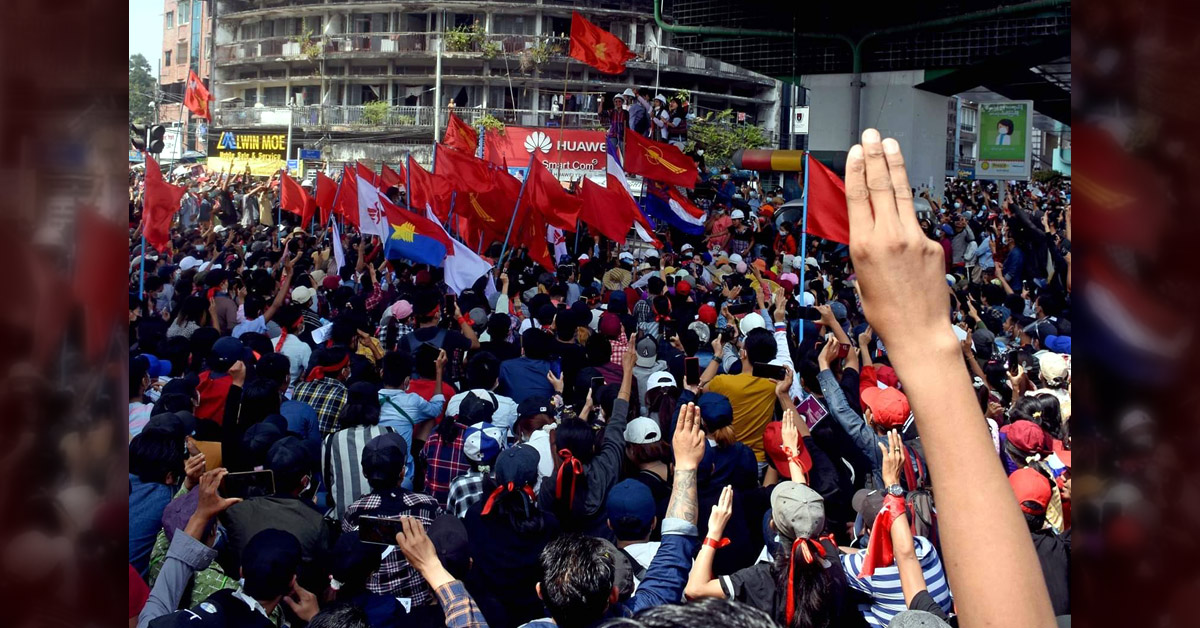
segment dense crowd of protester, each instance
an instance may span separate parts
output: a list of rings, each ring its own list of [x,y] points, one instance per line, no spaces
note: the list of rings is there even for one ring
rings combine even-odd
[[[344,232],[340,268],[329,232],[279,226],[271,184],[228,176],[202,182],[184,199],[168,252],[140,248],[140,194],[136,176],[130,186],[129,568],[131,625],[492,626],[829,626],[1048,625],[1070,615],[1071,445],[1071,235],[1069,182],[1002,184],[952,180],[927,214],[916,213],[897,144],[869,130],[847,158],[850,245],[800,236],[801,226],[773,219],[783,201],[753,178],[739,183],[726,171],[695,192],[709,214],[701,236],[663,230],[664,248],[634,253],[622,243],[587,238],[549,273],[519,250],[461,294],[448,294],[439,269],[384,258],[379,240]],[[641,97],[613,111],[613,133],[626,132]],[[670,113],[658,128],[671,141]]]

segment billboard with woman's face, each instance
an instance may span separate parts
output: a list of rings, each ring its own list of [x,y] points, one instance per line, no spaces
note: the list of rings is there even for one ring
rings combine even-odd
[[[975,178],[983,179],[1028,180],[1031,172],[1032,101],[980,103],[979,108],[979,157],[976,163]]]

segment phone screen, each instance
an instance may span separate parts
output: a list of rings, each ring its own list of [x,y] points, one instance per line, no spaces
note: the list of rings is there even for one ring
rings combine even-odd
[[[451,294],[445,295],[444,310],[445,315],[453,315],[455,306],[455,295]]]
[[[734,303],[728,306],[728,309],[731,314],[739,315],[748,313],[754,309],[753,303],[745,302],[738,303]]]
[[[699,359],[696,357],[687,357],[684,361],[685,382],[691,386],[695,386],[699,384],[700,380],[700,376]]]
[[[593,403],[595,404],[599,403],[598,395],[599,393],[599,389],[605,385],[605,379],[602,377],[592,377],[590,383],[592,393]]]
[[[829,414],[827,410],[816,397],[809,395],[797,406],[797,410],[804,418],[806,423],[810,430],[822,419]]]
[[[247,498],[269,496],[275,493],[273,474],[270,470],[230,473],[225,476],[219,491],[222,496],[228,498]]]
[[[362,542],[390,546],[396,545],[396,535],[402,531],[401,520],[367,516],[361,516],[359,520],[359,537]]]
[[[773,365],[768,363],[754,362],[752,374],[756,377],[760,377],[769,379],[780,380],[784,379],[788,373],[785,367]]]
[[[425,342],[420,345],[414,357],[419,363],[433,363],[438,357],[440,352],[438,348],[431,343]]]

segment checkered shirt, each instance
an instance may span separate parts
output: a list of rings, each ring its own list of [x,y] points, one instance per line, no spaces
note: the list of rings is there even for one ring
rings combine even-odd
[[[309,405],[316,411],[322,436],[328,435],[338,430],[338,416],[348,397],[346,385],[339,380],[327,377],[309,382],[303,382],[296,386],[292,399]]]
[[[483,473],[475,471],[461,475],[453,480],[449,488],[448,509],[458,518],[464,518],[470,507],[483,499],[485,490],[484,486],[486,477]]]
[[[421,453],[427,462],[425,490],[444,508],[446,507],[450,486],[454,479],[470,471],[470,465],[463,453],[464,430],[460,430],[457,436],[452,443],[444,443],[438,433],[431,434]]]
[[[359,517],[366,515],[387,518],[413,517],[419,520],[427,527],[444,511],[430,496],[398,488],[385,495],[374,492],[367,494],[350,505],[342,521],[342,532],[357,531]],[[419,572],[411,566],[398,549],[394,549],[383,558],[379,569],[369,577],[366,588],[373,593],[411,598],[414,605],[430,604],[434,598],[433,593]]]

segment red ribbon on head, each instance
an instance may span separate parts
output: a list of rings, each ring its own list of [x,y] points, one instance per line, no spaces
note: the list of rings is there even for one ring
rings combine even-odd
[[[563,478],[565,469],[569,466],[571,471],[571,483],[569,491],[568,510],[573,503],[575,496],[576,476],[583,474],[583,466],[581,461],[574,457],[569,450],[564,448],[558,452],[563,464],[560,466],[556,486],[556,498],[562,499],[563,493]]]
[[[341,361],[336,364],[328,366],[317,366],[310,370],[305,379],[306,382],[310,382],[324,378],[327,374],[335,373],[346,367],[349,363],[349,355],[346,355]]]
[[[655,321],[658,322],[666,322],[670,320],[669,316],[660,314],[655,316]]]
[[[890,533],[890,528],[895,520],[906,513],[906,503],[903,497],[887,494],[884,499],[884,503],[872,525],[868,547],[858,578],[870,577],[876,568],[891,565],[894,561],[893,547]]]
[[[787,601],[785,611],[787,625],[791,625],[795,610],[795,601],[792,592],[794,588],[795,554],[798,547],[806,564],[812,564],[826,556],[826,551],[821,542],[822,538],[833,540],[832,534],[816,539],[798,538],[793,543],[789,557]]]
[[[288,327],[295,324],[299,320],[303,318],[302,312],[296,319],[280,325],[281,335],[275,346],[275,351],[280,352],[288,335]]]
[[[490,495],[486,501],[481,514],[486,516],[491,512],[497,499],[507,493],[519,491],[527,495],[531,500],[536,498],[532,487],[527,485],[518,490],[513,482],[509,482],[505,485],[498,486]]]
[[[214,287],[208,289],[206,294],[209,301],[213,300],[218,289],[218,287]]]

